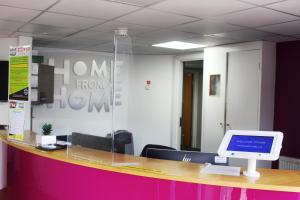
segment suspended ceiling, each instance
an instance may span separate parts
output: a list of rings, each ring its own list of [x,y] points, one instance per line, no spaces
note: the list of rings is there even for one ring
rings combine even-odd
[[[100,0],[0,0],[0,37],[30,36],[34,37],[34,47],[43,47],[96,51],[113,52],[113,31],[120,27],[127,27],[132,41],[132,48],[134,53],[149,54],[175,54],[189,51],[165,49],[151,46],[152,44],[176,40],[203,44],[207,46],[214,46],[224,44],[261,40],[277,42],[296,40],[300,39],[300,0],[294,0],[123,0],[118,1]]]

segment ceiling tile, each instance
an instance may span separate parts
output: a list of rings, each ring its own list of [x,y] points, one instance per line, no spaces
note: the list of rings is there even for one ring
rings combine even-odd
[[[246,2],[251,3],[257,5],[265,5],[274,3],[284,1],[286,0],[239,0],[242,2]]]
[[[157,4],[150,7],[155,9],[182,14],[189,16],[192,16],[202,18],[210,16],[214,16],[228,13],[241,10],[246,9],[253,7],[253,5],[252,5],[234,0],[168,0]]]
[[[40,11],[31,10],[27,9],[23,9],[10,7],[4,6],[0,6],[0,19],[8,20],[12,20],[17,21],[27,22],[39,14],[40,14]]]
[[[113,42],[114,38],[114,34],[113,33],[103,32],[92,31],[88,30],[89,31],[83,31],[69,37],[72,38],[78,39],[93,40],[95,44],[96,43]]]
[[[4,20],[0,20],[0,30],[5,31],[15,31],[25,23],[20,22],[10,21]]]
[[[125,16],[118,19],[118,21],[131,23],[143,25],[147,26],[147,25],[151,26],[160,27],[164,27],[164,28],[181,24],[197,20],[194,18],[183,16],[172,14],[156,11],[148,9],[143,9],[143,10],[135,12],[131,14]]]
[[[153,4],[157,2],[161,1],[163,0],[110,0],[108,1],[118,2],[126,4],[134,5],[139,6],[149,6],[147,5]]]
[[[0,0],[0,5],[4,5],[13,6],[21,8],[35,9],[39,10],[43,10],[47,8],[56,2],[58,0]]]
[[[266,41],[275,42],[282,42],[291,41],[300,40],[294,37],[284,36],[275,35],[277,36],[266,37],[264,40]]]
[[[133,53],[136,54],[151,54],[155,55],[162,54],[166,54],[173,55],[182,53],[187,51],[172,49],[163,48],[159,47],[147,46],[133,46],[132,49]]]
[[[41,38],[35,39],[34,37],[33,42],[33,47],[46,47],[49,43],[53,42],[53,40],[47,39],[39,39]]]
[[[156,30],[157,28],[150,26],[145,26],[128,23],[126,23],[115,21],[110,21],[103,24],[93,28],[91,30],[99,31],[104,32],[112,32],[113,34],[114,30],[115,30],[119,28],[124,28],[122,27],[128,28],[128,31],[129,35],[135,35],[150,31]]]
[[[95,45],[81,48],[81,50],[95,51],[98,52],[106,52],[113,53],[114,51],[114,44],[112,43],[104,43],[106,44]]]
[[[147,38],[139,37],[135,36],[131,38],[132,42],[133,45],[138,46],[152,46],[153,43],[154,45],[155,41],[155,40]]]
[[[20,29],[19,31],[24,32],[38,34],[46,35],[48,34],[50,35],[65,36],[75,32],[79,30],[78,29],[70,28],[66,28],[54,26],[37,24],[34,24],[30,23],[32,24],[27,24]]]
[[[186,38],[198,36],[195,34],[189,33],[177,31],[165,29],[160,30],[156,31],[155,31],[139,35],[137,36],[141,38],[146,38],[146,40],[150,40],[154,42],[165,42],[177,40],[181,40]]]
[[[227,38],[221,37],[203,36],[200,36],[202,37],[198,37],[190,38],[186,40],[183,41],[185,42],[189,42],[197,44],[199,44],[207,46],[214,46],[223,44],[236,43],[239,41],[231,39]]]
[[[201,34],[210,34],[226,32],[231,31],[240,30],[245,28],[239,26],[231,25],[221,22],[217,22],[210,20],[201,20],[199,21],[185,24],[172,28],[172,29],[189,32]]]
[[[2,37],[6,37],[10,35],[11,33],[12,35],[12,31],[6,30],[0,30],[0,37],[1,35],[0,39]]]
[[[72,49],[76,50],[80,49],[84,47],[93,45],[93,43],[92,41],[88,41],[75,39],[64,39],[60,40],[48,43],[46,46],[50,48],[55,48],[68,49]]]
[[[30,33],[18,31],[19,32],[16,32],[12,35],[17,36],[22,36],[33,37],[34,39],[38,39],[53,40],[57,40],[63,38],[56,35],[42,34],[40,34]]]
[[[294,14],[295,15],[300,16],[300,1],[298,0],[287,0],[289,1],[285,1],[274,4],[267,6],[267,7],[277,10],[282,11],[288,13]]]
[[[135,6],[117,3],[113,2],[96,0],[88,0],[88,4],[86,0],[63,0],[50,9],[50,11],[66,14],[76,15],[79,16],[90,17],[106,19],[111,19],[125,14],[131,12],[140,8]]]
[[[214,34],[212,36],[222,37],[229,38],[234,40],[245,41],[249,41],[262,40],[267,37],[273,36],[275,34],[269,33],[268,33],[260,31],[253,30],[247,29],[249,30],[243,30],[231,32],[226,33]]]
[[[63,27],[72,28],[77,28],[84,29],[88,27],[93,26],[99,23],[104,22],[103,20],[79,17],[75,16],[60,14],[46,12],[31,22],[33,23],[47,25]]]
[[[294,21],[292,22],[288,22],[274,25],[261,27],[256,29],[275,33],[279,34],[288,35],[293,35],[300,34],[300,21]]]
[[[74,43],[76,45],[82,45],[83,47],[88,46],[99,44],[102,42],[100,42],[95,40],[84,38],[66,37],[68,38],[64,38],[58,42],[67,43]]]
[[[233,24],[250,27],[256,27],[261,26],[278,23],[295,20],[299,19],[299,17],[291,16],[293,15],[286,14],[268,9],[260,7],[251,9],[239,12],[217,17],[214,19],[218,20]],[[259,19],[256,17],[259,16]]]

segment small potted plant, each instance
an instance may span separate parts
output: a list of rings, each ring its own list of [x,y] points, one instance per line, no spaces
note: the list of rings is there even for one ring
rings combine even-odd
[[[43,123],[42,130],[42,135],[40,135],[40,134],[36,136],[37,144],[40,145],[44,145],[55,144],[56,142],[56,136],[54,135],[50,135],[53,129],[52,128],[52,124],[45,123],[44,125]]]
[[[44,135],[50,135],[52,131],[52,124],[48,124],[46,123],[42,126],[43,134]]]

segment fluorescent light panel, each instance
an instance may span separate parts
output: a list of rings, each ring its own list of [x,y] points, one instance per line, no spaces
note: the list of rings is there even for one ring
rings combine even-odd
[[[154,44],[151,46],[159,47],[175,49],[184,50],[189,49],[200,48],[205,46],[203,45],[196,44],[192,43],[189,43],[177,41],[173,41],[169,42],[156,44]]]

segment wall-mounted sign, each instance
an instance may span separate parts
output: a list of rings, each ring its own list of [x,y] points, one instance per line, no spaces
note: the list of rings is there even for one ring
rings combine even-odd
[[[30,67],[31,46],[22,46],[18,47],[10,47],[9,58],[10,67],[9,68],[9,99],[12,100],[29,101],[29,88],[30,83],[29,80],[30,74],[30,70],[29,65]]]
[[[220,96],[220,74],[213,74],[215,75],[210,75],[209,84],[209,96]]]

